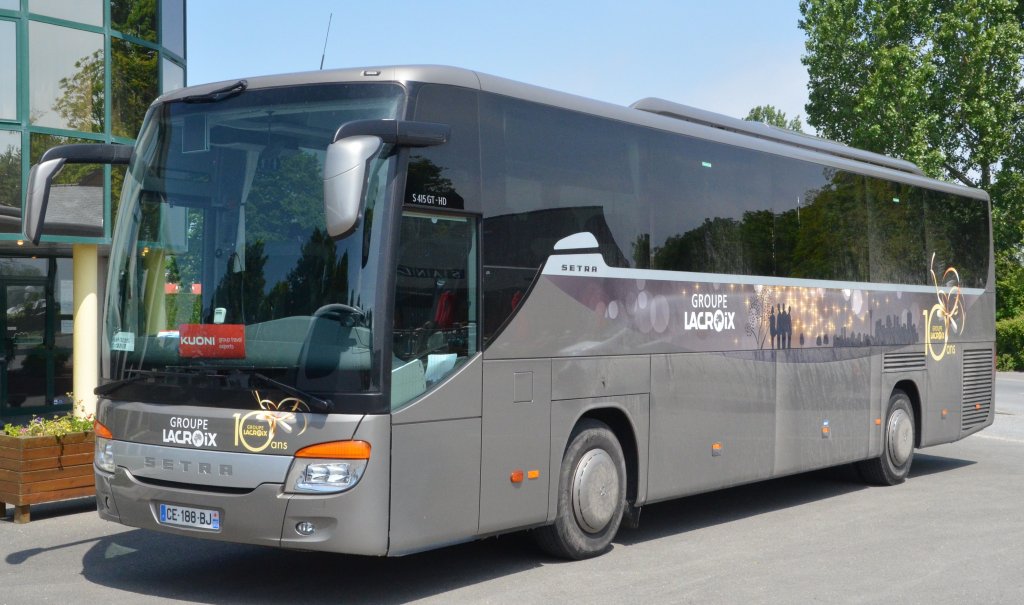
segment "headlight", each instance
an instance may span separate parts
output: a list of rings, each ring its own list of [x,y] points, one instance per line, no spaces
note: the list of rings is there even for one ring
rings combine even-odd
[[[350,489],[358,483],[366,468],[370,455],[370,444],[363,441],[350,440],[317,444],[305,447],[296,452],[288,483],[293,493],[338,493]]]
[[[306,464],[305,469],[301,471],[295,483],[294,488],[297,492],[329,493],[340,492],[350,489],[359,481],[366,467],[366,460],[349,460]]]
[[[97,468],[108,473],[113,473],[115,469],[113,454],[113,442],[109,439],[97,437],[95,445],[94,463]]]

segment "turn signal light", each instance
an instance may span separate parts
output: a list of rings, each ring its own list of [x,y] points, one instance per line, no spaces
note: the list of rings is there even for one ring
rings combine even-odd
[[[96,437],[108,439],[113,439],[113,436],[110,430],[104,425],[97,420],[94,421],[93,429]]]
[[[513,483],[521,483],[524,478],[524,473],[521,469],[517,469],[512,471],[510,475],[510,481]]]
[[[355,440],[329,442],[312,445],[302,448],[295,452],[294,457],[301,458],[341,459],[356,460],[366,460],[370,458],[371,447],[368,442]]]

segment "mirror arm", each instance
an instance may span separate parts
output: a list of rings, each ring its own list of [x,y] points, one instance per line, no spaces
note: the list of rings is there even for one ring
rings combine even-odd
[[[445,124],[425,122],[398,120],[359,120],[343,123],[334,136],[333,143],[348,137],[363,135],[379,137],[384,143],[394,145],[406,147],[427,147],[441,145],[447,143],[451,132],[451,127]]]

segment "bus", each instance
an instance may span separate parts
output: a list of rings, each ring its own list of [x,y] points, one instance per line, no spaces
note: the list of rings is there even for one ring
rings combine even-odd
[[[995,281],[988,194],[927,177],[910,162],[649,97],[625,108],[458,68],[407,66],[323,71],[205,84],[165,94],[151,105],[134,148],[101,144],[53,148],[32,169],[25,219],[26,237],[38,242],[52,178],[67,163],[128,164],[112,237],[103,316],[95,473],[99,516],[130,526],[214,540],[375,556],[395,556],[526,529],[545,551],[575,560],[607,552],[621,526],[635,526],[644,504],[849,463],[870,483],[892,485],[905,481],[917,448],[959,440],[993,423]]]

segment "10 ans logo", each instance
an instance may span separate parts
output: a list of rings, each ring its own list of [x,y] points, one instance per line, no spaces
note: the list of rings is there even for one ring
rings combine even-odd
[[[308,412],[308,404],[297,398],[289,397],[277,402],[262,398],[258,391],[253,391],[260,408],[244,414],[234,413],[234,445],[243,447],[250,452],[257,453],[268,449],[275,450],[289,450],[289,445],[286,440],[278,439],[278,431],[296,436],[303,434],[307,428],[308,420],[302,412]]]

